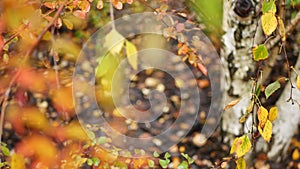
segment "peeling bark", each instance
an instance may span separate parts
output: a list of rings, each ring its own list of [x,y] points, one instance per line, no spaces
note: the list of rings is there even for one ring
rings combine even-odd
[[[236,11],[238,1],[224,1],[223,26],[225,33],[223,37],[223,47],[221,53],[221,58],[224,69],[222,81],[223,99],[224,104],[228,103],[233,100],[244,97],[234,108],[228,110],[223,113],[222,119],[222,130],[226,132],[226,135],[223,141],[231,143],[235,137],[244,133],[244,126],[240,124],[238,119],[241,117],[250,101],[251,95],[250,97],[252,82],[249,78],[255,70],[255,63],[252,59],[251,52],[252,46],[260,42],[261,31],[257,29],[258,19],[255,17],[258,9],[254,8],[258,6],[258,1],[252,2],[253,10],[250,11],[248,16],[242,18]]]
[[[260,43],[264,36],[258,22],[259,22],[259,18],[256,13],[259,9],[258,0],[250,1],[255,8],[246,17],[242,16],[235,10],[237,2],[244,2],[248,0],[229,1],[225,0],[223,10],[223,29],[225,33],[223,37],[223,47],[221,53],[221,58],[224,69],[222,76],[223,103],[226,104],[238,98],[242,98],[240,102],[231,109],[224,112],[222,118],[222,123],[221,127],[224,134],[223,141],[232,144],[235,137],[236,137],[251,130],[252,121],[252,117],[248,118],[247,122],[243,125],[239,123],[239,119],[245,112],[251,98],[251,89],[253,81],[250,78],[255,70],[256,63],[252,59],[251,48]],[[266,151],[270,160],[279,162],[279,161],[284,159],[290,142],[295,130],[296,130],[300,121],[300,112],[297,104],[292,105],[291,102],[287,102],[290,95],[291,87],[288,83],[276,104],[279,110],[278,119],[273,122],[273,137],[271,143],[266,143],[261,137],[256,144],[255,151]],[[298,89],[293,89],[293,98],[300,101],[300,93]],[[300,73],[300,60],[299,58],[295,67]],[[292,73],[291,79],[295,82],[296,74]]]

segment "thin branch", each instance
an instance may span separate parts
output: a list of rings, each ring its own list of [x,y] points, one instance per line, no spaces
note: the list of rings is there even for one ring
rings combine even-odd
[[[33,52],[43,37],[50,28],[55,22],[58,18],[60,14],[64,8],[65,4],[66,4],[67,0],[65,0],[60,6],[54,16],[50,22],[42,31],[39,35],[38,37],[31,47],[27,52],[23,61],[23,62],[27,62]],[[6,91],[3,99],[1,105],[0,124],[0,141],[2,140],[4,120],[5,115],[5,111],[7,107],[10,93],[12,88],[15,83],[21,72],[22,71],[18,70],[10,82],[9,86]],[[0,147],[1,149],[1,144]]]
[[[114,11],[113,4],[112,0],[110,0],[110,18],[112,25],[112,29],[115,29],[114,16]]]
[[[21,72],[22,71],[17,71],[16,73],[11,80],[9,85],[5,93],[5,95],[2,101],[1,107],[0,122],[0,142],[2,141],[3,130],[4,126],[4,121],[5,113],[4,113],[6,110],[8,103],[9,96],[12,88],[15,83],[15,82],[19,76]],[[1,148],[1,144],[0,143],[0,148]]]
[[[59,7],[52,19],[49,23],[42,31],[39,35],[36,40],[31,47],[27,52],[25,56],[24,62],[25,60],[25,62],[28,61],[28,60],[30,56],[33,52],[43,37],[50,28],[52,26],[53,26],[55,22],[58,18],[60,14],[64,8],[65,4],[66,4],[66,0],[65,0]]]

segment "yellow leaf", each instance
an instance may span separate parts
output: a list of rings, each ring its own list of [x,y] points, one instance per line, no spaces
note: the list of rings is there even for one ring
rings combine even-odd
[[[239,104],[240,99],[235,99],[237,100],[234,100],[227,104],[224,109],[225,111],[231,108],[237,104],[238,102]]]
[[[49,126],[48,120],[45,115],[39,109],[32,107],[30,108],[26,108],[22,109],[23,113],[23,115],[22,119],[27,127],[33,129],[42,130],[40,131],[45,131]]]
[[[300,156],[299,150],[297,149],[295,149],[292,154],[292,159],[295,161],[299,160]]]
[[[64,25],[68,28],[66,29],[72,30],[73,28],[73,24],[70,20],[66,19],[63,19],[63,21]]]
[[[273,33],[276,29],[278,24],[277,19],[275,15],[276,14],[270,13],[272,12],[268,12],[264,14],[263,14],[261,18],[262,26],[263,30],[266,35],[269,35]]]
[[[236,160],[237,168],[238,169],[246,169],[246,162],[244,158],[238,158],[240,159]]]
[[[243,135],[243,136],[236,138],[235,139],[231,148],[230,153],[231,154],[235,152],[238,158],[239,158],[245,155],[250,150],[252,145],[251,144],[249,137],[247,135]]]
[[[268,113],[267,109],[265,109],[262,105],[258,110],[257,114],[258,114],[259,125],[262,129],[263,128],[266,122],[268,117]]]
[[[298,89],[299,91],[300,89],[300,75],[297,76],[296,86]]]
[[[271,138],[272,134],[272,124],[268,119],[267,121],[263,129],[264,130],[260,129],[260,125],[258,128],[260,133],[265,141],[269,142]]]
[[[133,67],[133,69],[137,70],[138,63],[137,59],[138,60],[137,50],[135,46],[135,45],[128,41],[126,41],[126,52],[129,64]]]
[[[278,108],[276,107],[272,107],[269,112],[268,119],[272,122],[277,118],[278,112]]]
[[[104,47],[110,50],[111,53],[115,55],[119,54],[122,49],[124,45],[125,38],[117,31],[114,29],[113,29],[106,35],[105,40]]]
[[[278,19],[279,29],[279,33],[283,42],[286,41],[286,33],[284,24],[282,19],[278,16],[277,19]]]
[[[64,128],[65,130],[65,132],[68,138],[68,139],[77,140],[88,140],[89,138],[87,134],[80,124],[81,123],[75,122],[73,122],[69,124]]]
[[[11,158],[11,162],[10,166],[11,164],[11,169],[25,169],[25,160],[23,156],[19,154],[13,154]]]

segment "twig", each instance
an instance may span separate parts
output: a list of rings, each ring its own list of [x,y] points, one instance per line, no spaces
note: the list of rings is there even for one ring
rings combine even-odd
[[[17,71],[16,73],[11,80],[9,85],[5,93],[5,95],[2,101],[1,107],[0,122],[0,142],[2,142],[3,129],[4,125],[4,121],[5,113],[4,113],[6,110],[8,104],[7,102],[9,98],[9,97],[12,87],[15,83],[15,82],[19,76],[21,72],[22,71]],[[1,149],[1,145],[0,143],[0,147]]]
[[[58,18],[60,14],[64,8],[65,4],[66,4],[66,0],[59,6],[59,7],[57,11],[50,22],[49,23],[42,31],[39,35],[36,40],[31,47],[27,52],[24,59],[25,62],[28,61],[28,60],[30,56],[33,52],[43,37],[50,28],[55,22]]]
[[[110,0],[110,18],[112,25],[112,29],[115,29],[114,16],[114,11],[113,4],[112,0]]]
[[[54,63],[54,67],[56,78],[56,84],[58,90],[60,87],[60,81],[59,76],[58,67],[55,55],[54,49],[52,48],[51,52],[53,61]],[[55,40],[53,36],[51,36],[52,45],[53,44],[55,43]],[[52,35],[54,35],[54,27],[52,27],[51,32]]]
[[[45,34],[48,30],[55,22],[64,8],[65,4],[68,1],[66,0],[60,5],[60,6],[54,16],[50,22],[42,31],[39,35],[38,37],[31,47],[27,52],[23,61],[23,63],[27,62],[30,56],[37,46]],[[18,70],[10,82],[9,86],[6,91],[5,94],[4,98],[3,98],[1,106],[0,123],[0,141],[2,140],[4,120],[5,115],[5,111],[7,107],[8,103],[7,102],[9,98],[10,93],[12,88],[15,83],[21,72],[22,71]],[[0,147],[1,149],[1,145],[0,143]]]

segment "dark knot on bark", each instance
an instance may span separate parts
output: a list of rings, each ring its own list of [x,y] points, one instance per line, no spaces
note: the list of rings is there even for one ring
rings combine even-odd
[[[252,0],[237,0],[235,6],[234,11],[238,16],[243,17],[248,17],[254,9],[254,7],[251,1]]]

